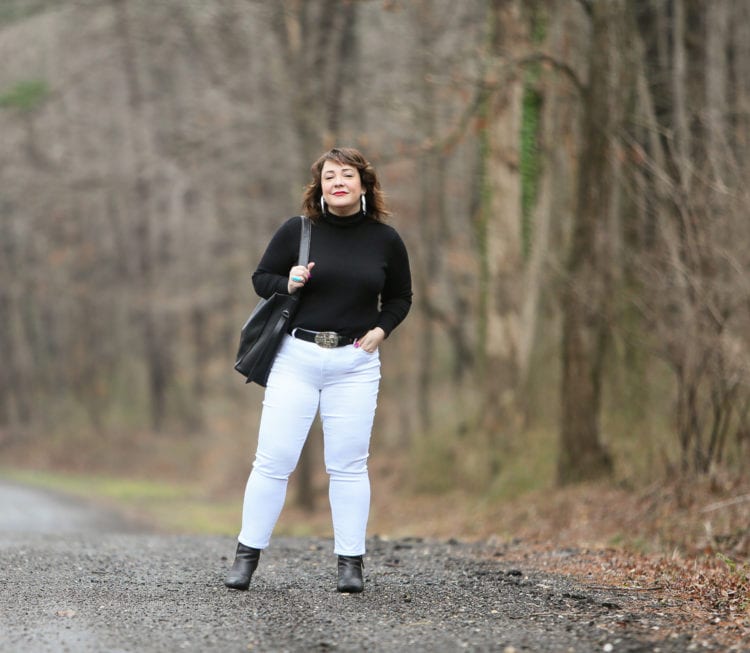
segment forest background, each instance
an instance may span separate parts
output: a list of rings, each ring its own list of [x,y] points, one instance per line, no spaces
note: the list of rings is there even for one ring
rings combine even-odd
[[[127,503],[166,529],[235,533],[242,491],[252,459],[262,393],[231,370],[241,325],[256,301],[249,277],[275,227],[297,212],[312,160],[334,144],[360,147],[377,168],[411,259],[415,294],[412,313],[382,348],[384,375],[371,458],[374,498],[371,530],[376,533],[531,539],[725,556],[730,565],[744,564],[750,551],[749,233],[750,3],[740,0],[306,0],[2,0],[0,9],[0,468],[5,475]],[[320,431],[316,425],[295,476],[280,532],[329,534]]]

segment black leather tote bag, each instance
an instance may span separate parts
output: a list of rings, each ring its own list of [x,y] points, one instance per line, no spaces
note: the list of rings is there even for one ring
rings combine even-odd
[[[288,328],[289,323],[296,311],[302,289],[293,294],[275,293],[268,299],[261,299],[241,329],[240,342],[234,368],[246,378],[246,383],[254,382],[265,387],[274,360],[282,339]],[[301,216],[301,234],[298,264],[306,266],[308,262],[310,242],[311,224],[307,217]]]

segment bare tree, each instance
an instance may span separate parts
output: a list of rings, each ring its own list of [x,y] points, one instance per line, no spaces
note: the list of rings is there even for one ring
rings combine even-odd
[[[155,429],[160,430],[163,426],[166,410],[166,397],[173,370],[172,340],[170,336],[168,324],[158,315],[154,293],[159,274],[154,209],[155,197],[154,178],[150,173],[155,170],[157,158],[154,149],[155,141],[146,104],[144,87],[146,76],[143,71],[139,54],[133,43],[131,19],[125,0],[111,0],[116,19],[115,26],[119,43],[131,117],[129,174],[131,184],[130,195],[134,214],[138,220],[136,228],[138,285],[141,296],[140,320],[147,370],[152,422]]]
[[[650,286],[637,300],[655,339],[653,346],[673,371],[676,385],[675,420],[681,471],[686,474],[710,472],[723,459],[732,434],[746,433],[748,408],[748,345],[740,334],[746,332],[748,285],[741,271],[748,264],[744,248],[735,245],[748,235],[741,217],[747,193],[741,180],[747,175],[747,149],[735,146],[739,113],[732,105],[727,83],[732,41],[729,36],[729,3],[720,2],[710,9],[678,1],[673,3],[674,22],[661,21],[656,35],[642,30],[643,51],[647,53],[654,40],[658,45],[659,61],[639,74],[640,123],[648,128],[637,147],[639,166],[633,170],[643,215],[653,226],[636,263],[650,274]],[[703,20],[707,26],[705,43],[697,44],[689,38],[687,25]],[[668,94],[663,87],[659,73],[670,62],[674,72]],[[656,106],[668,106],[671,110],[657,114]]]
[[[577,201],[572,230],[572,240],[567,266],[566,288],[562,300],[563,323],[562,332],[562,409],[558,466],[558,481],[564,483],[605,476],[612,472],[612,460],[602,444],[599,424],[604,363],[610,329],[609,320],[613,288],[610,217],[616,180],[613,168],[616,150],[613,144],[624,120],[624,98],[617,90],[624,77],[623,40],[627,25],[625,3],[620,0],[590,4],[591,30],[588,79],[584,91],[580,158],[577,187]]]

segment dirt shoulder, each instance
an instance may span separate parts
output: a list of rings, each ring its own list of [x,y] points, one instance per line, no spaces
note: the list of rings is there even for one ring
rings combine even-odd
[[[498,554],[509,564],[516,563],[536,572],[561,576],[588,590],[605,590],[611,594],[622,611],[628,614],[634,605],[646,620],[641,624],[653,633],[654,643],[666,636],[673,639],[685,638],[691,644],[684,650],[750,651],[750,618],[747,577],[714,558],[694,558],[677,555],[641,554],[613,548],[592,549],[571,547],[561,548],[546,544],[517,543],[500,549]]]

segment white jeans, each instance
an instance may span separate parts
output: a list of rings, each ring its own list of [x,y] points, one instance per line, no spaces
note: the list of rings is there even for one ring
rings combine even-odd
[[[257,452],[245,491],[241,530],[238,539],[244,545],[260,549],[266,548],[284,503],[289,476],[295,468],[315,415],[319,409],[323,428],[326,471],[329,475],[329,496],[334,532],[334,554],[358,556],[365,552],[365,538],[370,502],[370,486],[367,465],[370,438],[375,411],[380,377],[379,352],[369,354],[351,345],[329,349],[285,335],[270,374],[263,404]]]

